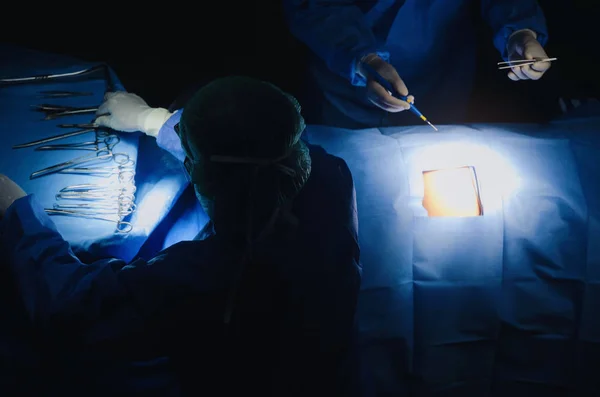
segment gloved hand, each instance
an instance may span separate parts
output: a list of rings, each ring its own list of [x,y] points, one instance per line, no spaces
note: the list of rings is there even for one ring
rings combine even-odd
[[[95,123],[101,126],[124,132],[131,132],[140,131],[150,136],[156,137],[163,124],[167,121],[172,114],[167,109],[161,108],[152,108],[140,97],[132,93],[120,92],[108,92],[104,98],[104,102],[97,111]]]
[[[508,43],[508,49],[509,61],[524,60],[547,59],[548,57],[544,49],[537,39],[536,33],[530,30],[524,29],[513,33],[510,37]],[[507,77],[514,81],[523,80],[539,80],[543,75],[551,66],[551,62],[537,62],[531,65],[521,66],[513,66]]]
[[[408,89],[394,67],[375,54],[371,54],[363,58],[359,64],[359,72],[367,78],[367,94],[369,101],[378,107],[389,112],[399,112],[410,109],[410,104],[393,96],[381,85],[374,80],[365,72],[361,69],[361,65],[366,63],[377,72],[392,85],[399,94],[406,96],[408,95]],[[414,103],[414,96],[408,96],[408,102]]]
[[[7,210],[12,204],[16,200],[26,196],[26,194],[21,187],[5,175],[0,174],[0,219],[3,218]]]

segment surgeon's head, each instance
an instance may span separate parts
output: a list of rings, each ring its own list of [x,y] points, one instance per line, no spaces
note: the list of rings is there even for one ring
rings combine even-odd
[[[278,207],[295,197],[307,180],[310,173],[311,164],[308,148],[299,138],[305,126],[298,102],[292,97],[271,84],[245,77],[228,77],[216,80],[199,90],[186,105],[177,129],[186,157],[184,164],[202,206],[218,228],[222,224],[232,224],[244,222],[242,216],[251,213],[259,217],[269,216]]]

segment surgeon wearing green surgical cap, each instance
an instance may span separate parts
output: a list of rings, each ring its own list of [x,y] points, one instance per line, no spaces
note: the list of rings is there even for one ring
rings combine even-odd
[[[210,221],[194,241],[182,241],[149,258],[139,258],[129,264],[115,257],[85,264],[79,261],[38,202],[9,181],[5,184],[21,192],[7,200],[1,221],[2,251],[30,318],[55,351],[65,352],[52,368],[67,363],[69,376],[55,383],[63,386],[53,395],[138,395],[145,386],[150,395],[187,395],[340,396],[360,394],[358,361],[354,342],[357,329],[355,312],[361,276],[357,238],[357,218],[353,179],[345,162],[300,139],[305,126],[296,100],[270,84],[241,76],[216,80],[198,90],[182,108],[173,112],[148,106],[138,95],[122,92],[107,93],[96,121],[101,126],[124,132],[141,131],[156,138],[157,145],[179,159]]]
[[[258,233],[274,214],[292,200],[302,188],[310,175],[311,163],[308,147],[299,138],[305,127],[297,100],[269,84],[239,77],[213,82],[197,92],[185,106],[180,122],[176,126],[185,156],[184,165],[194,186],[197,197],[217,228],[228,230],[237,229],[243,224],[247,227],[253,226],[252,234]]]

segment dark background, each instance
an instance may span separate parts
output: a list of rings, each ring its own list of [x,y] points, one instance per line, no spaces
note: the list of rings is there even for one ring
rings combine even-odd
[[[284,21],[279,0],[267,0],[255,2],[224,2],[214,5],[202,2],[178,3],[147,3],[139,6],[98,3],[83,3],[60,10],[53,5],[48,9],[36,8],[5,12],[5,41],[51,52],[69,54],[86,60],[107,62],[113,67],[128,91],[139,94],[152,106],[168,107],[177,95],[190,84],[228,74],[243,74],[268,80],[305,100],[302,95],[306,50],[289,35]],[[560,58],[541,81],[513,83],[495,67],[500,58],[491,41],[491,32],[481,19],[474,21],[479,27],[479,62],[470,121],[534,121],[559,113],[558,98],[579,98],[599,97],[600,87],[600,32],[599,2],[590,0],[559,1],[555,0],[539,0],[548,20],[550,40],[546,48],[548,55]],[[478,7],[480,2],[473,0],[473,6]]]

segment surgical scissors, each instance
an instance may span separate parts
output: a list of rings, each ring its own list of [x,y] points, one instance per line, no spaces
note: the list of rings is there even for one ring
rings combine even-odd
[[[116,135],[112,134],[103,137],[104,139],[99,140],[98,138],[102,138],[102,136],[98,136],[95,141],[72,143],[73,144],[51,145],[41,146],[36,148],[35,151],[60,150],[75,150],[98,151],[106,149],[111,150],[120,142],[120,138]],[[104,144],[104,146],[100,145]]]
[[[51,166],[35,172],[30,175],[30,179],[32,179],[49,174],[59,172],[72,166],[98,161],[104,161],[112,159],[119,165],[125,164],[130,161],[129,155],[125,153],[114,153],[108,149],[103,149],[91,154],[75,158],[68,161]],[[116,160],[122,158],[125,160]]]
[[[89,212],[80,211],[63,209],[45,209],[45,212],[51,215],[58,215],[78,217],[89,219],[102,220],[110,222],[116,223],[116,232],[121,233],[130,233],[133,229],[133,225],[129,222],[123,221],[121,216],[117,215],[115,217],[103,216],[105,214],[98,213],[93,211]]]
[[[85,128],[75,131],[54,136],[22,144],[14,145],[13,149],[25,148],[42,144],[50,142],[61,139],[67,138],[84,134],[84,133],[93,132],[97,127],[95,124],[94,127]]]

